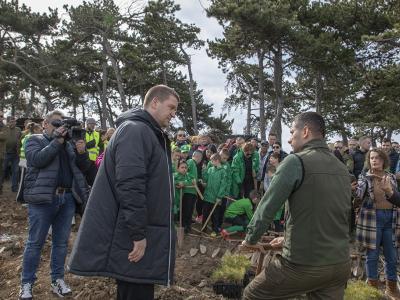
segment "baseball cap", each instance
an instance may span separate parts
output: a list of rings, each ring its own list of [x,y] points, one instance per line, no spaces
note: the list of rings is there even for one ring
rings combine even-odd
[[[268,146],[269,145],[268,141],[261,141],[261,146]]]
[[[181,149],[181,153],[186,153],[190,151],[191,149],[190,145],[183,145],[179,148]]]

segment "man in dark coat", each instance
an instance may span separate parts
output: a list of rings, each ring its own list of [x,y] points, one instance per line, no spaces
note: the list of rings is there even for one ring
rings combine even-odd
[[[394,174],[396,173],[396,169],[397,163],[399,159],[399,153],[396,152],[392,147],[391,140],[386,138],[385,137],[382,141],[382,149],[388,154],[390,161],[390,173]]]
[[[355,151],[352,156],[353,156],[354,165],[353,174],[358,178],[360,174],[364,171],[365,173],[365,169],[364,166],[366,153],[368,152],[371,146],[371,139],[368,137],[364,136],[359,139],[359,144],[360,148]]]
[[[117,121],[117,129],[106,148],[105,155],[92,189],[69,263],[69,271],[75,274],[86,276],[103,276],[117,279],[117,299],[154,299],[154,284],[170,285],[173,281],[173,274],[175,259],[175,232],[173,222],[173,211],[174,189],[172,180],[170,142],[163,129],[167,127],[171,119],[175,116],[179,100],[178,94],[172,89],[162,84],[150,89],[145,96],[144,109],[132,110],[121,115]]]

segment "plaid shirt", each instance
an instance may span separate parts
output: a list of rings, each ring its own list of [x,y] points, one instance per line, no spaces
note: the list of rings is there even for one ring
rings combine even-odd
[[[358,242],[363,246],[369,249],[376,249],[376,210],[373,189],[373,178],[369,172],[365,176],[361,175],[358,181],[358,187],[356,191],[357,198],[361,199],[362,201],[361,207],[357,218],[356,233]],[[392,231],[393,243],[396,248],[400,246],[400,208],[393,206]],[[397,191],[397,182],[395,176],[389,173],[386,173],[390,178],[393,189]]]

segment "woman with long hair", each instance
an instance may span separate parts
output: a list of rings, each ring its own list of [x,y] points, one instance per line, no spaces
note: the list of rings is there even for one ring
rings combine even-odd
[[[392,204],[399,196],[397,189],[397,184],[395,176],[385,170],[389,165],[389,159],[386,153],[381,149],[374,149],[369,150],[366,156],[366,164],[369,170],[365,175],[361,175],[358,181],[358,186],[356,190],[357,197],[361,202],[361,206],[357,220],[357,239],[366,249],[367,256],[366,261],[367,282],[370,285],[377,288],[379,283],[378,264],[381,245],[383,248],[383,252],[385,259],[386,288],[385,292],[389,299],[400,299],[400,295],[397,285],[397,250],[400,240],[400,209]]]

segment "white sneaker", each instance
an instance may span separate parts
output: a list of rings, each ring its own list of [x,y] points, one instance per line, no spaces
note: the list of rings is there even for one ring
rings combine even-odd
[[[21,300],[31,300],[33,298],[32,293],[32,284],[30,283],[24,283],[26,284],[22,284],[20,289],[19,298]]]
[[[51,288],[52,292],[56,294],[60,297],[63,297],[67,295],[70,295],[72,292],[71,288],[67,285],[63,279],[57,279],[56,281],[51,283]]]

